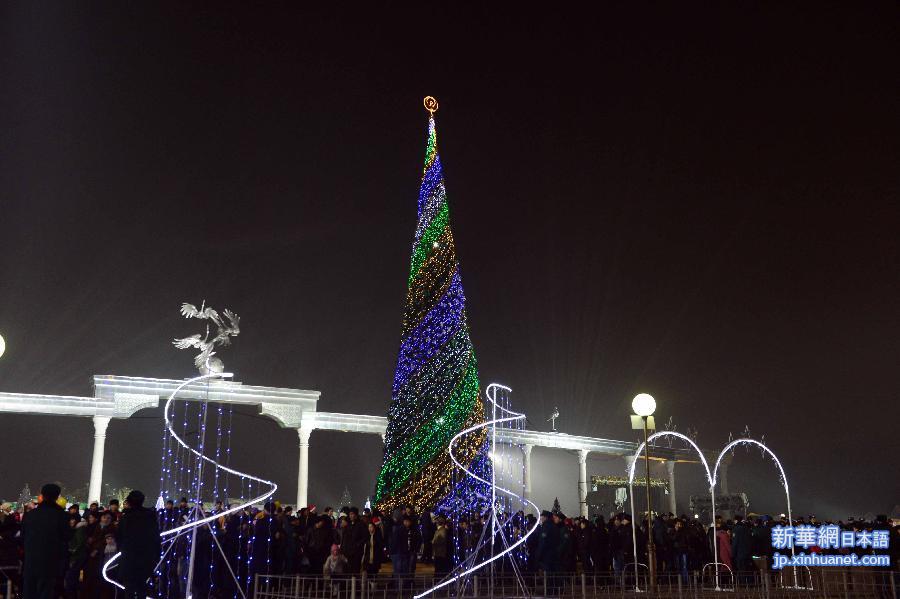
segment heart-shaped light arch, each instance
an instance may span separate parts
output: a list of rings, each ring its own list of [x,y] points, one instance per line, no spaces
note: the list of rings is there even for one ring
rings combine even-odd
[[[712,523],[713,529],[715,524],[715,508],[714,489],[715,479],[703,453],[693,440],[683,434],[672,431],[659,431],[647,437],[647,443],[661,437],[670,436],[684,440],[696,451],[705,470],[710,490],[712,506]],[[633,482],[636,464],[641,453],[645,448],[646,443],[642,442],[635,453],[628,468],[628,475],[629,493],[631,509],[635,575],[635,591],[639,592],[638,583],[638,566],[635,517],[634,503]],[[648,513],[648,529],[652,528],[652,519]],[[714,542],[714,561],[717,562],[717,550]]]
[[[778,467],[782,484],[785,490],[787,506],[788,525],[792,527],[792,517],[788,481],[783,466],[774,452],[760,441],[750,438],[741,438],[730,442],[719,453],[712,471],[710,469],[703,453],[693,440],[683,434],[672,431],[660,431],[649,436],[647,442],[666,436],[672,436],[686,441],[697,453],[706,471],[708,481],[710,485],[712,520],[711,525],[714,531],[716,514],[714,491],[715,485],[718,480],[718,472],[723,458],[728,451],[739,445],[755,445],[770,455]],[[629,491],[632,515],[634,517],[633,482],[636,463],[646,444],[642,442],[635,453],[628,470]],[[635,523],[632,522],[635,568],[635,590],[639,590],[637,585],[638,573],[636,533]],[[718,566],[717,543],[713,541],[714,559],[716,569],[717,591],[718,589]],[[648,527],[653,526],[648,513]],[[795,549],[792,545],[791,550],[794,556]],[[796,584],[796,570],[795,572],[795,586]]]

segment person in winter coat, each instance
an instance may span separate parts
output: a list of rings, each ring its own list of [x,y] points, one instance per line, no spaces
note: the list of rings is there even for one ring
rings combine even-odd
[[[581,517],[578,522],[575,532],[575,536],[578,558],[581,564],[582,571],[586,573],[592,571],[593,567],[591,560],[591,548],[594,534],[593,525],[587,520]]]
[[[352,506],[349,510],[348,518],[341,534],[340,546],[342,554],[347,558],[347,572],[353,574],[358,574],[361,570],[361,564],[363,557],[364,546],[368,536],[367,527],[359,518],[359,509]]]
[[[752,578],[752,533],[749,525],[741,518],[733,527],[731,533],[731,546],[733,562],[739,582],[746,583]]]
[[[307,533],[306,546],[306,554],[310,564],[310,571],[314,573],[321,572],[331,546],[335,540],[335,535],[334,531],[327,523],[330,517],[322,515],[315,522],[313,528],[309,529]]]
[[[432,540],[432,554],[434,562],[435,575],[441,577],[449,572],[451,563],[451,542],[449,530],[446,521],[443,517],[438,517],[436,524],[436,528]]]
[[[564,572],[576,572],[576,542],[571,520],[565,517],[565,515],[559,513],[554,515],[554,520],[559,528],[560,532],[560,569]]]
[[[125,598],[130,599],[143,599],[147,596],[146,583],[160,559],[161,545],[156,511],[143,507],[144,495],[141,491],[135,490],[130,492],[126,499],[126,508],[123,512],[118,524],[119,534],[119,548],[121,552],[120,578],[125,587]]]
[[[417,554],[421,544],[421,538],[417,528],[413,526],[413,518],[408,514],[403,516],[401,525],[394,527],[392,540],[390,550],[396,577],[401,577],[413,573],[413,557]]]
[[[466,560],[473,551],[477,544],[478,538],[472,528],[467,518],[463,517],[459,522],[457,536],[458,534],[459,549],[460,555],[456,557],[461,561]]]
[[[610,568],[610,541],[605,522],[602,516],[598,516],[595,522],[592,535],[590,552],[595,573],[607,574]]]
[[[725,526],[723,526],[716,530],[716,538],[718,545],[718,561],[726,565],[730,571],[733,571],[733,567],[730,535]]]
[[[422,563],[431,563],[433,559],[432,540],[434,536],[436,528],[430,514],[426,511],[419,520],[419,527],[421,532],[422,542]]]
[[[619,535],[619,529],[621,525],[621,521],[618,513],[610,521],[608,530],[610,554],[613,570],[617,576],[622,572],[624,565],[623,552],[621,546],[621,541]]]
[[[88,539],[87,532],[88,522],[81,519],[79,513],[69,510],[69,524],[72,529],[73,533],[68,545],[69,558],[64,580],[64,591],[67,599],[74,599],[78,596],[82,569],[86,560]]]
[[[348,572],[347,568],[348,562],[346,558],[342,553],[338,544],[333,544],[330,549],[330,553],[323,566],[323,574],[326,580],[330,579],[333,577],[338,577]]]
[[[622,572],[626,563],[633,561],[634,549],[634,538],[633,525],[630,514],[625,513],[619,515],[619,525],[615,531],[615,542],[616,552],[614,556],[614,567],[617,566],[616,573],[618,575]]]
[[[675,561],[676,569],[680,574],[683,584],[688,584],[688,574],[691,543],[688,532],[685,528],[684,522],[680,519],[675,520],[674,532],[672,542],[672,549]]]
[[[110,531],[105,533],[103,550],[101,558],[101,562],[104,564],[112,559],[119,551],[114,532]],[[104,579],[100,584],[100,599],[116,599],[118,592],[118,588]],[[117,569],[112,571],[113,578],[117,576]]]
[[[673,559],[672,560],[671,541],[668,535],[666,523],[660,514],[656,514],[653,519],[651,529],[656,553],[657,571],[661,571],[663,568],[672,569]]]
[[[384,545],[380,528],[374,523],[370,522],[367,526],[367,536],[363,546],[362,566],[368,576],[373,577],[377,575],[384,557]]]
[[[43,486],[41,490],[42,501],[36,508],[29,511],[24,515],[22,523],[22,534],[24,541],[23,599],[51,599],[57,579],[64,571],[68,556],[67,544],[72,533],[65,510],[56,503],[61,491],[58,485],[50,483]]]
[[[83,584],[81,593],[82,597],[93,599],[99,595],[102,580],[101,573],[103,550],[105,542],[104,532],[109,526],[109,518],[107,524],[101,528],[97,512],[86,511],[87,526],[85,531],[86,537],[86,556],[83,568]]]
[[[559,571],[560,539],[560,532],[558,527],[554,524],[552,515],[548,510],[541,513],[539,529],[537,530],[538,540],[536,556],[538,564],[543,571],[551,574]]]

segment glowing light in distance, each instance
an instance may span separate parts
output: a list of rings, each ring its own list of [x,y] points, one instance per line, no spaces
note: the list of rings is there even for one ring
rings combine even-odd
[[[646,417],[652,416],[656,408],[656,403],[654,398],[650,395],[645,393],[637,394],[632,401],[633,412],[639,416]]]
[[[2,357],[4,353],[6,348],[6,344],[4,339],[2,335],[0,335],[0,357]]]

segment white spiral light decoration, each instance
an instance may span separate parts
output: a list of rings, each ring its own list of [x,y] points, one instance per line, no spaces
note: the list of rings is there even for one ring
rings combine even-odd
[[[477,430],[490,427],[492,449],[496,449],[496,428],[498,424],[520,421],[525,421],[525,414],[514,412],[497,404],[495,397],[498,389],[510,392],[510,388],[493,382],[486,388],[486,396],[493,406],[494,418],[468,428],[460,432],[451,439],[448,449],[451,460],[465,473],[477,481],[490,486],[492,490],[492,498],[500,493],[531,506],[535,511],[539,512],[538,506],[526,497],[518,495],[510,490],[497,486],[494,480],[485,480],[469,469],[455,457],[453,449],[457,441],[466,435]],[[518,547],[525,543],[529,536],[534,533],[539,525],[539,520],[535,520],[535,524],[518,540],[502,551],[453,575],[431,588],[415,596],[414,599],[420,599],[473,573],[499,559],[509,554]],[[497,522],[495,510],[496,502],[491,505],[491,520],[492,532],[496,532]],[[497,419],[497,409],[508,415]]]
[[[181,535],[193,531],[215,520],[265,501],[272,497],[278,488],[276,483],[227,467],[208,457],[191,447],[174,431],[173,424],[169,416],[171,405],[180,391],[189,385],[206,380],[231,378],[234,373],[214,372],[207,373],[187,380],[180,384],[169,396],[164,408],[164,418],[166,428],[171,436],[186,450],[194,454],[197,458],[210,464],[215,468],[244,479],[268,485],[269,489],[265,492],[240,504],[208,516],[187,522],[179,526],[161,532],[160,536],[164,542],[172,542]],[[108,576],[108,571],[122,555],[119,551],[103,565],[102,572],[103,578],[123,591],[125,587]],[[188,588],[187,597],[191,598],[192,590]],[[244,595],[239,583],[236,588]]]

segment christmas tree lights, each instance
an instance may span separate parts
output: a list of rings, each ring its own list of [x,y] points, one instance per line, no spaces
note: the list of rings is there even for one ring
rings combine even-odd
[[[486,429],[475,426],[484,421],[484,407],[480,396],[477,363],[466,320],[465,299],[449,218],[449,212],[434,120],[437,102],[430,97],[424,100],[429,116],[425,160],[418,201],[418,221],[413,243],[400,347],[389,409],[383,464],[376,483],[375,498],[378,508],[385,512],[405,504],[421,511],[435,506],[449,493],[453,466],[447,448],[459,431],[472,430],[455,444],[455,455],[463,465],[470,466],[485,451]]]

